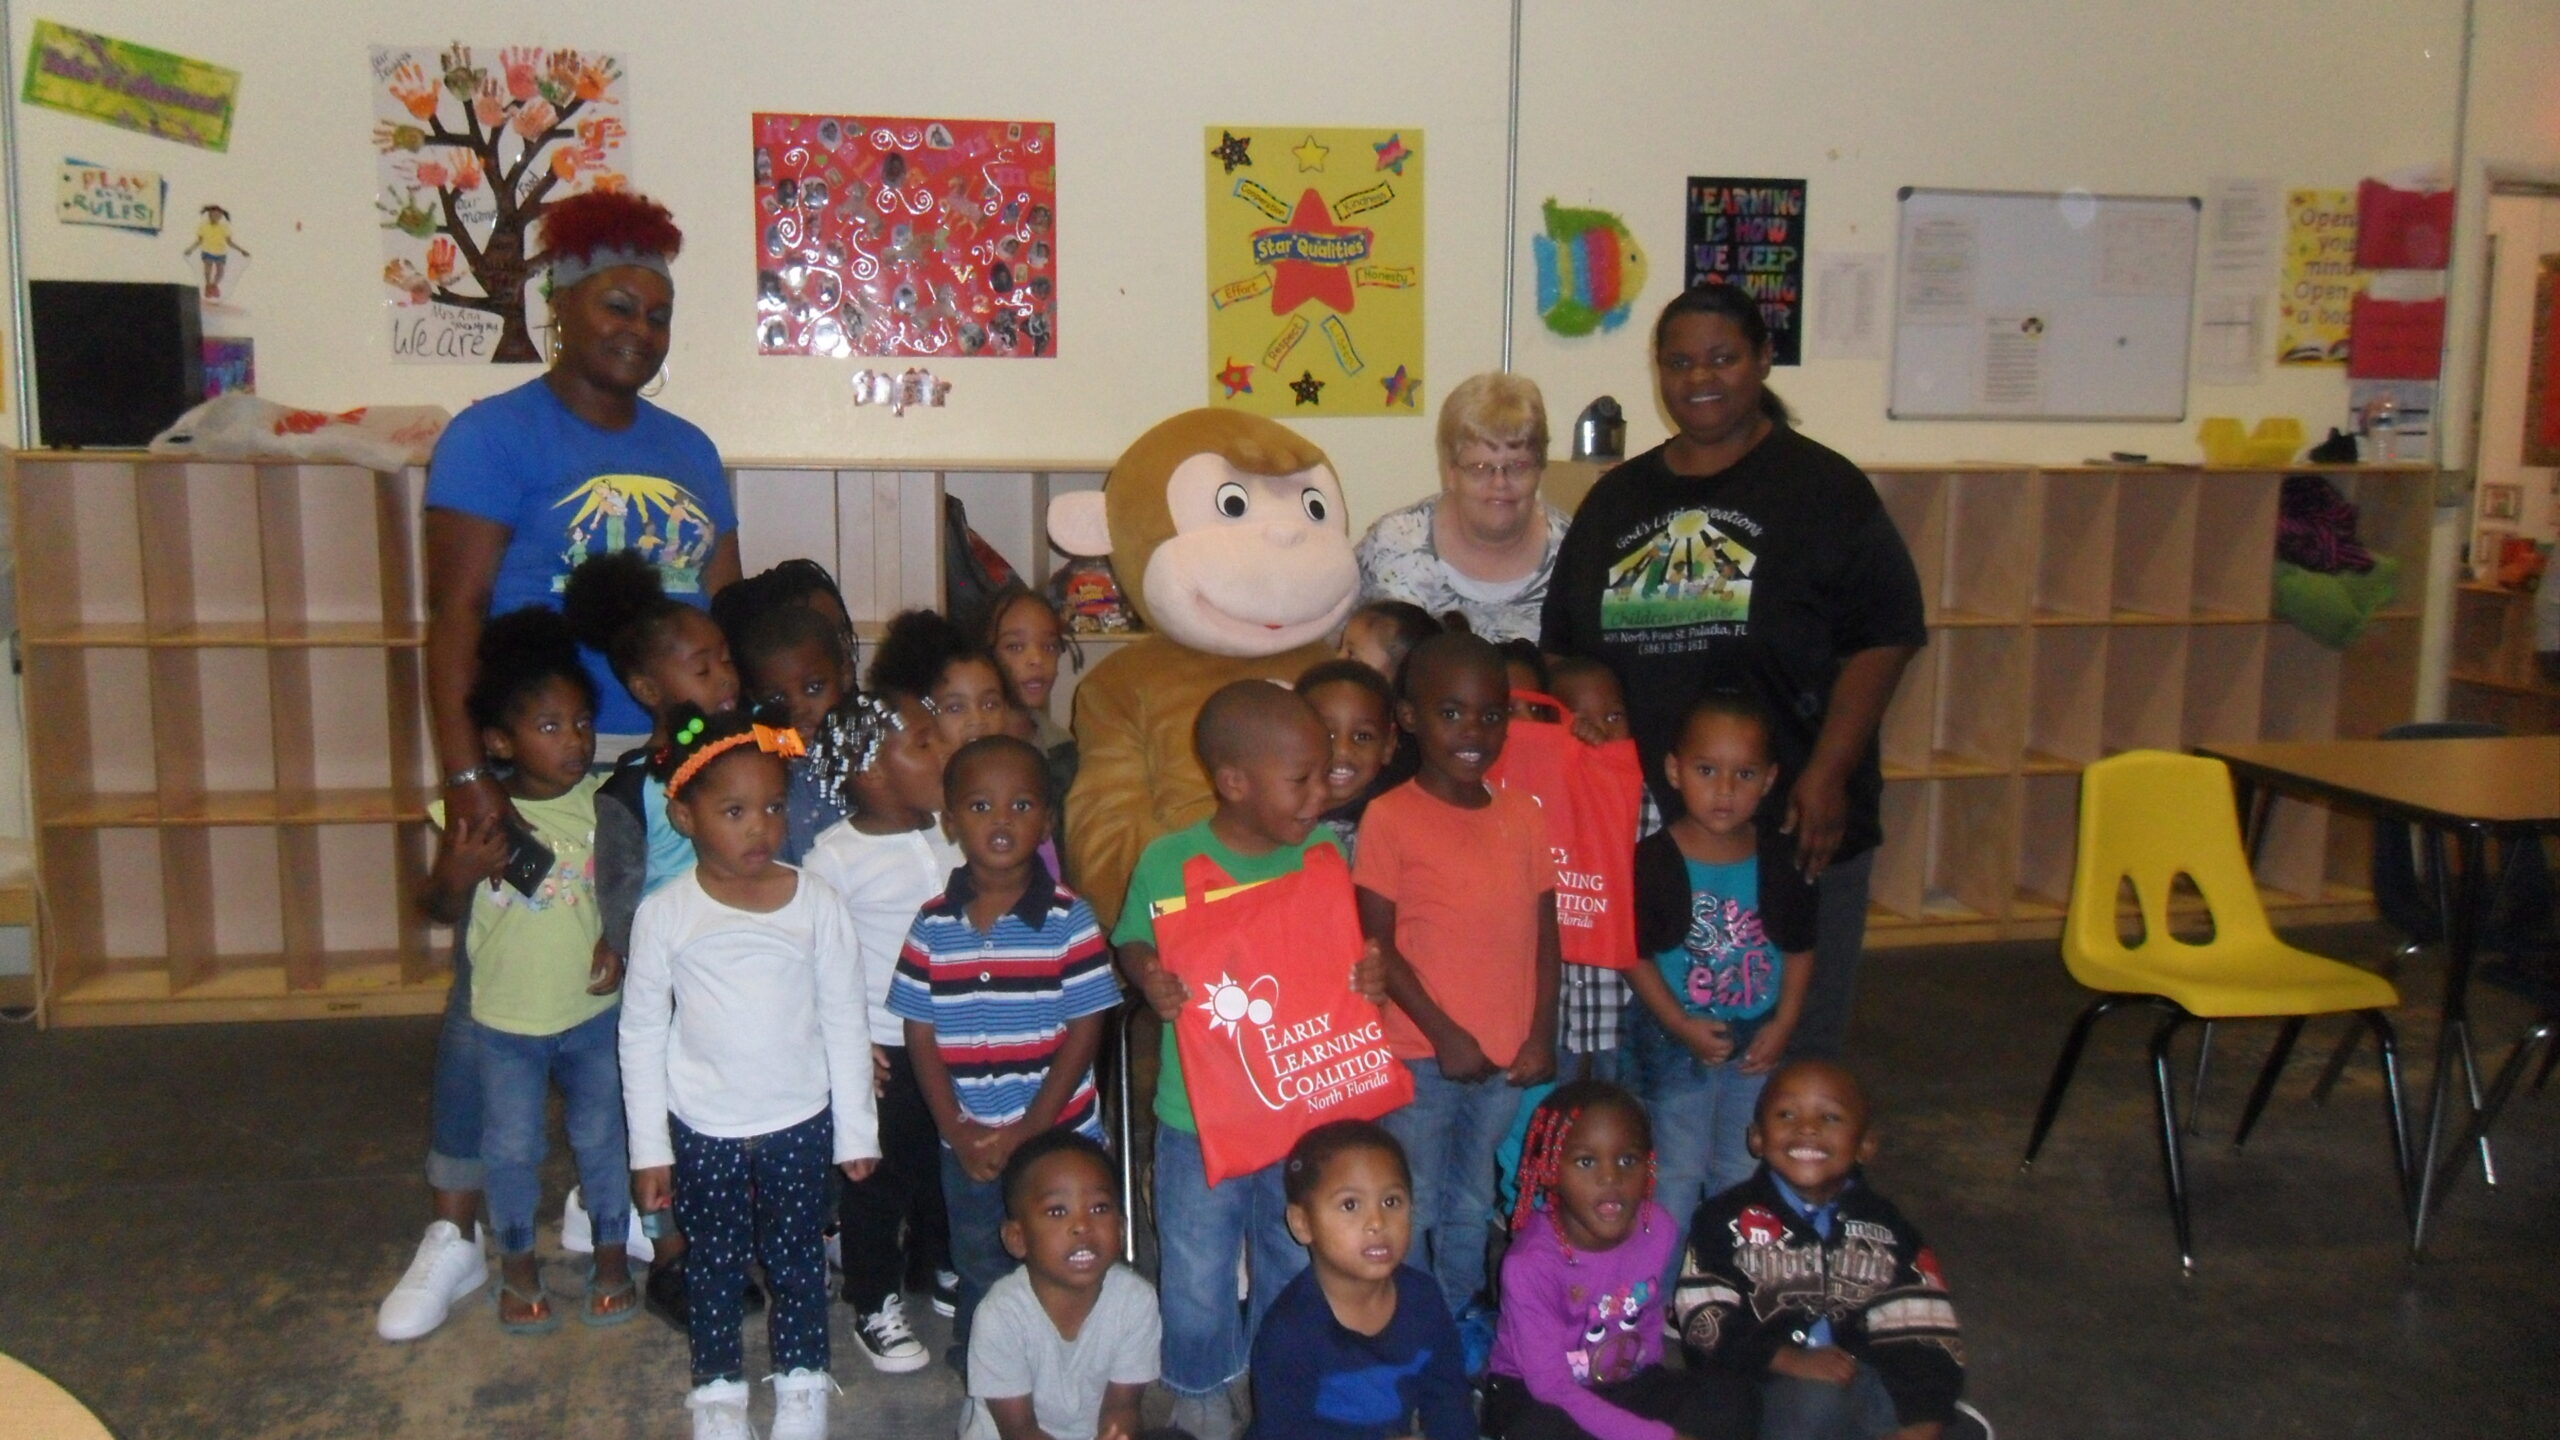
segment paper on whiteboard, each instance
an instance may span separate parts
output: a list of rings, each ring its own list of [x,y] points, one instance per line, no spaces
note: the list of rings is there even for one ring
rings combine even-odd
[[[1806,349],[1808,360],[1862,360],[1882,357],[1882,306],[1887,273],[1886,257],[1879,253],[1838,253],[1812,255],[1809,294],[1811,310]]]
[[[1921,219],[1910,227],[1902,259],[1899,312],[1906,321],[1969,320],[1976,303],[1979,239],[1976,222],[1970,217],[1945,216]]]
[[[2163,296],[2183,293],[2192,279],[2192,256],[2186,230],[2177,216],[2149,211],[2110,211],[2100,217],[2093,292],[2102,296]]]
[[[2039,315],[1987,316],[1984,322],[1983,366],[1978,393],[1980,402],[1987,411],[2036,411],[2044,406],[2046,321]]]
[[[2199,298],[2200,322],[2196,371],[2198,383],[2213,385],[2257,384],[2262,375],[2266,336],[2268,297],[2263,291],[2210,291]]]
[[[2283,212],[2281,187],[2275,180],[2256,178],[2223,178],[2208,182],[2203,215],[2203,267],[2209,288],[2264,288],[2272,284],[2276,273]]]

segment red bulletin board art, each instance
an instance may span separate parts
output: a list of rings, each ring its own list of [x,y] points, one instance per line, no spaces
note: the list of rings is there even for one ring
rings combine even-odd
[[[1049,123],[758,113],[753,116],[757,265],[757,341],[759,354],[840,357],[1047,357],[1057,353],[1055,127]]]

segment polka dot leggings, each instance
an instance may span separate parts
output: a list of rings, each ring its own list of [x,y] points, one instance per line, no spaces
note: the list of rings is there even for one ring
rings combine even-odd
[[[675,1209],[679,1225],[689,1241],[686,1266],[692,1384],[743,1378],[742,1300],[749,1258],[761,1261],[770,1293],[768,1329],[773,1372],[828,1369],[829,1355],[823,1228],[830,1206],[831,1113],[823,1110],[815,1117],[781,1131],[740,1139],[705,1136],[669,1117],[675,1155]]]

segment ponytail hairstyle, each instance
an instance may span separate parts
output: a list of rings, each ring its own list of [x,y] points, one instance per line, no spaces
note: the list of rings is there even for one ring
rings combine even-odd
[[[1769,352],[1770,334],[1758,301],[1740,287],[1721,281],[1704,281],[1681,292],[1665,305],[1654,328],[1654,347],[1658,354],[1672,321],[1686,315],[1719,315],[1734,323],[1756,355]],[[1776,392],[1763,384],[1759,406],[1761,413],[1777,425],[1792,425],[1794,415]]]
[[[625,550],[594,555],[579,564],[569,573],[561,598],[561,614],[577,641],[603,653],[614,675],[627,686],[673,638],[677,627],[693,607],[666,594],[658,569],[635,551]]]
[[[930,696],[953,664],[971,659],[984,662],[1002,676],[1002,667],[956,623],[936,610],[910,609],[892,617],[873,652],[864,687],[871,692],[894,692],[922,699]]]
[[[544,685],[555,679],[567,682],[581,694],[592,713],[598,702],[596,686],[580,656],[577,640],[558,611],[538,604],[511,611],[486,621],[478,641],[475,678],[465,700],[466,710],[474,725],[482,730],[503,729],[516,708]]]
[[[646,764],[649,775],[661,783],[670,802],[724,758],[737,751],[750,749],[786,760],[806,753],[797,733],[777,707],[760,707],[752,716],[743,710],[708,714],[690,702],[681,702],[668,714],[669,741],[649,753]]]
[[[1558,1087],[1538,1105],[1527,1128],[1518,1169],[1518,1195],[1508,1222],[1510,1231],[1517,1236],[1535,1212],[1544,1211],[1563,1245],[1562,1220],[1554,1201],[1565,1145],[1576,1123],[1590,1110],[1613,1107],[1635,1123],[1647,1156],[1647,1177],[1643,1199],[1652,1198],[1656,1178],[1653,1135],[1649,1117],[1636,1097],[1619,1086],[1600,1080],[1581,1080]]]

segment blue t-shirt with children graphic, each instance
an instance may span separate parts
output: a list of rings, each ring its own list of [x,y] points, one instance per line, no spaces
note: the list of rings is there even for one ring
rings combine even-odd
[[[1784,952],[1766,935],[1760,915],[1758,860],[1750,859],[1712,864],[1684,858],[1691,894],[1691,921],[1681,946],[1659,952],[1654,958],[1669,988],[1689,1013],[1727,1021],[1757,1021],[1774,1009],[1779,994]],[[1738,1033],[1757,1026],[1735,1026]]]
[[[631,425],[620,432],[600,429],[570,413],[540,377],[467,407],[442,434],[431,461],[424,504],[485,519],[510,528],[489,603],[490,616],[531,605],[556,606],[570,570],[590,555],[635,549],[657,567],[668,594],[698,606],[707,605],[703,574],[721,537],[737,527],[733,498],[715,446],[701,429],[641,399]],[[602,734],[643,734],[651,724],[596,652],[584,656],[601,696],[595,729]]]

